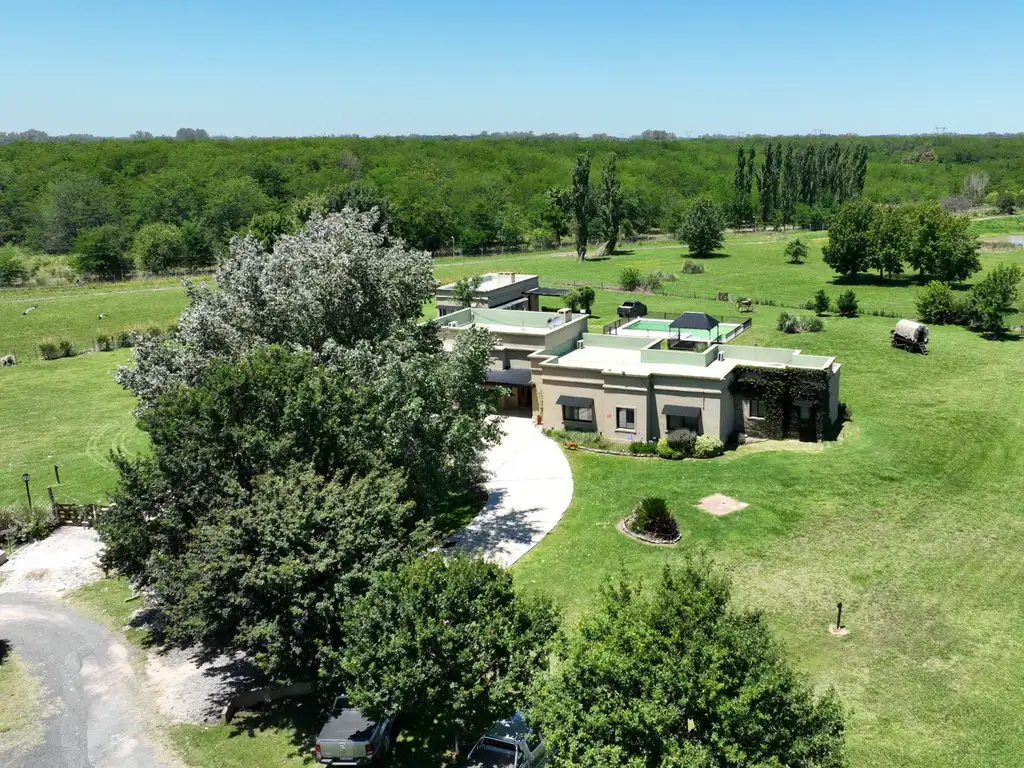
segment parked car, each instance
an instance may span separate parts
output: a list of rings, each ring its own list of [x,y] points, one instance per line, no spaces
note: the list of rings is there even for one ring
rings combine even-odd
[[[316,760],[319,764],[337,767],[378,765],[391,749],[394,732],[394,718],[387,718],[378,723],[368,717],[360,710],[349,705],[348,696],[336,696],[329,719],[319,733],[315,747]]]
[[[476,743],[467,758],[467,768],[538,768],[550,762],[551,754],[542,738],[526,722],[521,713],[517,713],[513,718],[499,721],[482,737]]]
[[[617,313],[619,317],[640,317],[646,315],[648,311],[647,307],[643,302],[634,300],[626,300],[617,309]]]

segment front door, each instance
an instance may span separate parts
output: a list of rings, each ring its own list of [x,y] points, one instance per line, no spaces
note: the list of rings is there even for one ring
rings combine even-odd
[[[818,439],[816,428],[816,421],[813,407],[799,407],[798,426],[798,435],[800,441],[809,442],[816,442]]]
[[[517,407],[525,409],[532,409],[532,387],[516,387],[517,399]]]

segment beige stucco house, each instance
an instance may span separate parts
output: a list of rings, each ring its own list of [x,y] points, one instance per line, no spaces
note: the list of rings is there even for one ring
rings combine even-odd
[[[682,426],[730,442],[740,433],[768,437],[796,437],[806,440],[821,440],[838,421],[840,366],[833,357],[802,354],[799,350],[716,344],[701,353],[668,349],[664,340],[586,333],[587,315],[545,313],[467,309],[437,320],[446,343],[452,343],[461,329],[473,325],[486,326],[495,337],[494,364],[488,381],[511,388],[514,393],[502,406],[526,409],[545,427],[598,432],[610,439],[625,441],[652,441]]]
[[[559,297],[567,293],[566,289],[550,288],[539,286],[539,276],[535,275],[508,272],[480,274],[481,282],[475,291],[472,304],[472,308],[524,310],[538,311],[543,297]],[[458,311],[463,308],[454,300],[455,282],[438,287],[435,294],[438,317],[442,317]]]

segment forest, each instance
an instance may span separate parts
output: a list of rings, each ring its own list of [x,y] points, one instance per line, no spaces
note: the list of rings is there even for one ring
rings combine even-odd
[[[233,233],[252,231],[266,239],[292,229],[317,209],[382,206],[391,231],[415,247],[442,253],[511,249],[556,244],[568,230],[552,207],[571,183],[575,157],[587,152],[598,165],[614,154],[625,211],[624,234],[671,230],[683,210],[699,195],[719,203],[734,225],[825,225],[832,206],[859,192],[872,202],[968,201],[993,202],[998,194],[1020,202],[1024,189],[1024,136],[815,137],[722,139],[638,139],[532,137],[211,139],[199,128],[176,137],[86,141],[16,141],[0,145],[0,245],[11,243],[39,252],[81,254],[81,271],[128,269],[136,265],[157,272],[163,266],[199,267],[216,260]],[[791,206],[815,202],[805,170],[824,167],[827,196],[817,201],[819,215],[800,217]],[[758,190],[765,175],[781,193],[778,200],[759,199]],[[784,197],[789,173],[800,188],[795,200]],[[985,187],[965,185],[969,177],[986,179]],[[837,168],[849,170],[841,183],[834,176]]]

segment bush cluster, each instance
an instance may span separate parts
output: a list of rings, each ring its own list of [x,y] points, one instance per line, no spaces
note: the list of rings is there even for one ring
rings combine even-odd
[[[114,339],[110,336],[105,334],[101,334],[96,337],[95,342],[95,347],[98,352],[107,352],[112,351],[116,348]]]
[[[694,431],[684,428],[675,430],[660,438],[655,447],[654,452],[661,457],[670,460],[679,460],[687,457],[700,458],[710,458],[720,455],[724,449],[724,444],[717,438],[707,435],[697,435]]]
[[[724,450],[724,445],[722,441],[714,436],[706,435],[699,435],[695,441],[692,454],[694,458],[701,458],[703,459],[716,457],[722,454]]]
[[[630,453],[636,455],[654,455],[657,451],[656,443],[650,442],[636,441],[630,443],[629,448]]]
[[[690,258],[684,260],[682,268],[682,272],[686,274],[702,274],[705,270],[704,265]]]
[[[786,333],[819,332],[823,330],[824,325],[822,319],[816,316],[810,317],[798,317],[788,312],[782,312],[779,317],[777,324],[777,329]]]
[[[938,281],[930,281],[918,296],[916,302],[917,315],[922,322],[932,324],[956,324],[961,322],[966,314],[967,307],[965,302],[958,300],[951,287],[946,283]]]
[[[18,544],[25,544],[46,537],[54,528],[53,516],[45,505],[30,509],[25,505],[0,506],[0,542]]]
[[[63,338],[49,337],[38,344],[41,357],[45,360],[54,360],[66,357],[73,357],[76,353],[73,343],[68,338]]]
[[[636,291],[640,286],[643,279],[643,276],[639,269],[632,267],[626,267],[620,270],[618,278],[620,288],[625,291]]]
[[[685,428],[670,431],[666,437],[668,445],[672,450],[688,455],[692,453],[693,447],[697,437],[697,433]]]
[[[645,534],[664,539],[673,540],[679,537],[678,522],[668,508],[665,499],[658,497],[644,497],[635,507],[628,525],[631,531]]]

